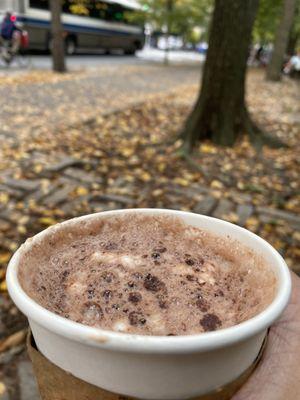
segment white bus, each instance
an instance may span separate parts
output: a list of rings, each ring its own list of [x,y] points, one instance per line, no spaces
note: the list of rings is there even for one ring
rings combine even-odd
[[[140,8],[136,0],[90,0],[83,2],[84,6],[74,0],[63,0],[63,11],[62,18],[64,31],[65,45],[67,54],[74,54],[78,50],[83,50],[88,51],[94,49],[100,49],[108,52],[114,49],[123,50],[125,54],[134,54],[136,50],[141,49],[144,44],[144,36],[143,27],[132,24],[128,20],[129,13]],[[0,19],[8,9],[16,14],[18,23],[29,33],[30,49],[49,50],[51,46],[50,19],[49,4],[50,0],[0,0]]]

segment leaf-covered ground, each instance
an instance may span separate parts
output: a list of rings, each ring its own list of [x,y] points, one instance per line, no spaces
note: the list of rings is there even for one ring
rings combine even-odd
[[[5,279],[5,268],[13,251],[28,237],[50,225],[70,217],[109,209],[129,207],[159,207],[186,210],[213,215],[244,226],[265,238],[276,247],[295,271],[300,272],[300,202],[299,187],[300,91],[299,83],[289,80],[276,84],[265,83],[262,72],[250,71],[248,82],[248,101],[250,109],[258,123],[288,144],[288,148],[274,149],[265,148],[257,154],[245,138],[230,149],[219,148],[206,141],[198,145],[193,155],[194,165],[183,160],[178,152],[181,143],[176,138],[191,108],[198,90],[197,85],[182,80],[183,70],[171,79],[173,69],[165,70],[159,75],[152,74],[159,68],[147,68],[149,74],[139,71],[139,82],[133,89],[133,79],[128,71],[117,77],[122,88],[118,98],[116,86],[110,93],[100,93],[87,90],[97,82],[97,76],[88,75],[59,77],[51,74],[44,79],[42,74],[29,75],[26,79],[6,81],[4,91],[12,87],[12,100],[16,99],[16,107],[7,104],[3,114],[6,118],[0,130],[2,140],[0,151],[0,281],[0,364],[5,366],[0,372],[3,393],[7,389],[13,398],[18,398],[18,372],[22,365],[31,365],[25,360],[24,343],[26,321],[9,300]],[[18,96],[21,92],[26,96],[29,89],[36,97],[21,115],[22,103]],[[83,88],[71,105],[73,85]],[[104,108],[113,109],[112,105],[121,110],[104,115]],[[51,106],[44,110],[48,94],[53,96]],[[147,93],[148,80],[153,80],[151,90]],[[188,70],[187,73],[194,74],[196,70]],[[160,78],[165,86],[158,84]]]
[[[203,211],[203,203],[211,201],[212,207],[208,207],[206,212],[245,226],[266,238],[286,257],[289,264],[297,270],[299,262],[299,220],[296,216],[300,211],[299,183],[299,85],[289,79],[279,84],[266,84],[261,73],[254,71],[250,74],[248,86],[248,98],[251,111],[262,126],[285,141],[290,147],[276,150],[265,148],[258,154],[246,140],[240,141],[233,149],[218,148],[207,142],[200,144],[193,157],[199,168],[195,168],[181,159],[177,151],[181,143],[176,138],[190,109],[196,93],[196,86],[187,87],[165,96],[160,95],[134,107],[102,117],[96,117],[87,123],[74,125],[60,130],[45,129],[42,135],[31,134],[30,139],[21,137],[19,141],[7,141],[2,147],[1,168],[5,176],[0,197],[2,225],[2,240],[0,261],[4,267],[10,254],[24,238],[57,221],[73,216],[107,209],[125,207],[161,207]],[[17,179],[33,181],[39,185],[38,190],[25,191],[23,197],[21,188],[11,185],[22,194],[15,194],[6,182],[7,176]],[[56,164],[71,159],[71,166],[55,168]],[[58,192],[58,200],[54,197]]]

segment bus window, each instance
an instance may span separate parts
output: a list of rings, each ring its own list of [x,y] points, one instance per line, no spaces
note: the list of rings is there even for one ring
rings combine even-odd
[[[34,8],[45,10],[48,10],[49,8],[49,1],[47,0],[30,0],[29,3],[29,7]]]
[[[119,22],[123,22],[124,20],[124,9],[121,5],[115,4],[108,4],[107,14],[106,15],[106,19],[109,21]]]

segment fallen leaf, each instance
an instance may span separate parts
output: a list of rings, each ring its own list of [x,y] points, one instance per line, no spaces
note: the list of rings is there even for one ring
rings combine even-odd
[[[0,352],[3,352],[13,347],[20,345],[25,339],[27,331],[28,330],[24,329],[19,331],[0,341]]]
[[[6,387],[4,383],[2,382],[0,382],[0,396],[3,396],[4,395],[6,391]]]
[[[7,290],[7,285],[5,280],[1,282],[0,285],[0,291],[2,292],[6,292]]]
[[[50,217],[43,217],[38,219],[39,222],[44,225],[49,226],[56,224],[57,222],[54,218]]]
[[[76,194],[79,196],[83,196],[88,194],[89,192],[87,188],[82,186],[78,187],[76,189]]]
[[[0,256],[0,264],[6,264],[9,260],[11,256],[11,253],[7,252],[5,253],[1,253]]]

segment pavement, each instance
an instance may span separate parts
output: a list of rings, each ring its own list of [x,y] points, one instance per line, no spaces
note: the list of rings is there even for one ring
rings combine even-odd
[[[103,63],[97,66],[91,65],[87,68],[83,68],[61,77],[49,75],[44,71],[32,71],[29,77],[22,75],[18,77],[20,84],[14,85],[4,82],[0,87],[0,118],[2,122],[0,129],[0,137],[9,137],[28,134],[28,127],[38,130],[42,127],[65,124],[70,124],[86,120],[95,116],[95,108],[99,116],[145,100],[153,95],[163,94],[179,88],[198,84],[200,79],[200,70],[199,65],[164,66],[160,64],[154,64],[135,60],[138,64],[128,64],[129,57],[123,59],[109,58],[113,61],[109,64]],[[37,73],[38,78],[34,79]]]
[[[165,54],[163,50],[148,48],[136,52],[136,55],[130,56],[117,52],[110,54],[104,54],[99,52],[89,53],[81,53],[71,56],[66,57],[66,65],[71,70],[91,69],[100,67],[106,65],[139,65],[151,63],[161,64],[164,62]],[[169,63],[173,64],[193,64],[198,65],[204,63],[205,55],[192,51],[171,50],[168,54]],[[39,69],[44,70],[49,70],[52,66],[51,56],[47,54],[33,54],[28,55],[29,62],[28,69],[33,70]],[[17,62],[13,62],[9,69],[0,66],[0,76],[8,74],[18,73],[26,71],[26,69],[20,67]]]

